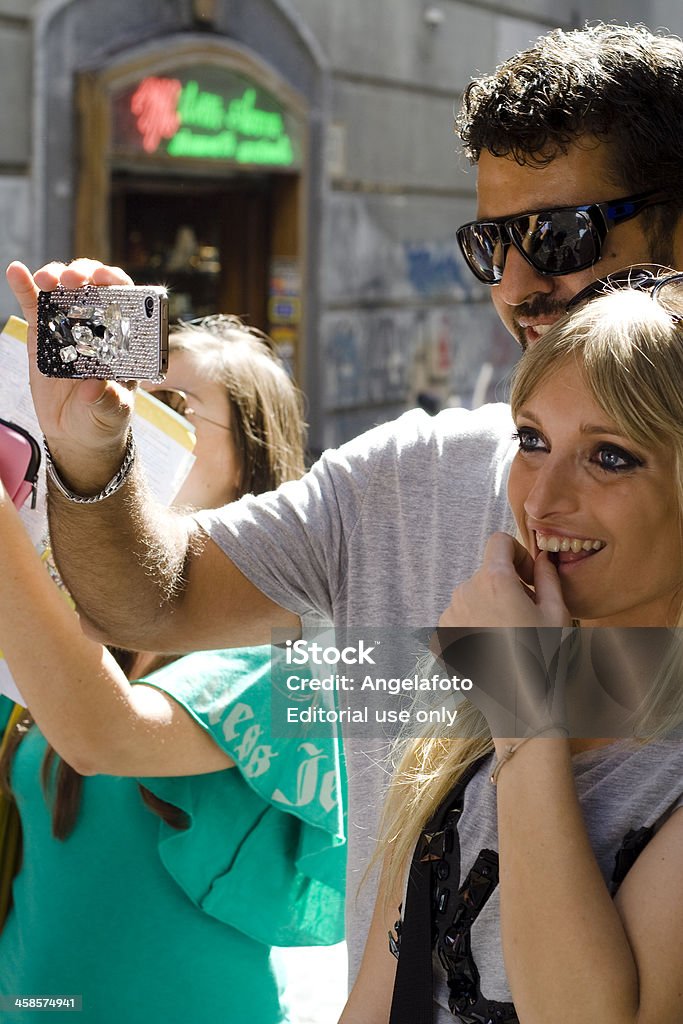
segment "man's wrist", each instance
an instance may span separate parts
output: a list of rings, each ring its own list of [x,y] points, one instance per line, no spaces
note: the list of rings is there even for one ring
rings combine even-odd
[[[46,439],[44,439],[47,478],[53,488],[69,501],[78,504],[92,504],[102,501],[116,493],[125,483],[134,465],[136,454],[136,449],[132,429],[129,429],[124,445],[120,452],[113,454],[111,460],[97,456],[96,463],[98,474],[94,477],[90,471],[85,478],[64,474],[58,461],[56,461]],[[88,462],[91,468],[94,460],[92,454]]]

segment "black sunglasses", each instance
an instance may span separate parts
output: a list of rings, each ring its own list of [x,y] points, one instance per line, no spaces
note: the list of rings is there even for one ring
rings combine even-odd
[[[671,285],[683,285],[683,273],[669,271],[659,268],[652,270],[645,267],[636,266],[622,270],[592,282],[573,297],[566,306],[567,314],[594,298],[605,295],[620,289],[632,289],[650,292],[651,299],[661,301],[663,290]],[[674,320],[679,321],[683,319],[683,313],[676,313],[668,311]]]
[[[498,284],[502,277],[508,248],[511,243],[538,273],[553,276],[575,273],[591,266],[600,259],[602,246],[609,230],[637,216],[647,207],[671,201],[671,197],[661,192],[652,191],[600,203],[555,208],[527,213],[507,218],[475,221],[462,225],[457,231],[457,240],[469,268],[479,280],[489,285]]]

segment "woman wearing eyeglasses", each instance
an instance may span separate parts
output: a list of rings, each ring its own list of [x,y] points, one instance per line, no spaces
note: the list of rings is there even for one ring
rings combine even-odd
[[[13,903],[0,936],[0,995],[5,1009],[11,996],[49,996],[82,998],[81,1020],[99,1024],[127,1022],[281,1022],[289,1019],[271,957],[271,946],[329,944],[342,939],[343,883],[342,813],[336,785],[341,785],[340,752],[332,739],[283,741],[272,735],[270,647],[204,652],[176,659],[145,653],[113,655],[86,636],[39,562],[10,501],[0,496],[0,645],[30,709],[12,736],[0,770],[19,808],[24,852],[13,885]],[[169,378],[158,394],[191,422],[196,432],[196,461],[176,501],[195,508],[215,508],[250,491],[264,491],[303,472],[303,425],[299,396],[266,340],[231,318],[215,317],[172,333]]]
[[[603,1024],[678,1024],[683,1018],[680,953],[683,943],[683,667],[679,628],[683,621],[683,275],[662,282],[641,274],[629,287],[602,286],[525,354],[514,377],[511,402],[520,447],[510,472],[508,494],[520,536],[492,535],[480,571],[454,591],[437,633],[444,670],[473,678],[473,689],[458,710],[454,734],[436,733],[406,742],[384,814],[384,876],[359,979],[342,1018],[344,1024],[511,1023],[599,1021]]]

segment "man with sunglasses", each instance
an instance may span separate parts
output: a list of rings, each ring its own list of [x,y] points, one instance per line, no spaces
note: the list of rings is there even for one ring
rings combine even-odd
[[[680,96],[681,43],[673,37],[653,36],[644,29],[601,25],[576,33],[551,32],[532,48],[509,59],[492,75],[475,80],[467,87],[456,125],[467,155],[478,167],[478,219],[458,228],[457,238],[468,267],[478,279],[492,287],[492,301],[503,323],[523,348],[533,343],[562,315],[574,294],[594,279],[633,263],[643,262],[674,266],[683,266],[683,235],[681,228],[683,160],[675,142],[683,115]]]
[[[592,270],[599,263],[604,268],[611,259],[622,259],[625,245],[618,245],[610,257],[603,256],[604,248],[610,244],[607,233],[634,219],[653,206],[673,205],[672,197],[663,192],[651,191],[604,202],[587,203],[530,211],[510,217],[484,218],[462,225],[457,232],[458,243],[469,268],[481,282],[499,288],[491,294],[500,316],[524,349],[543,333],[543,329],[567,309],[566,290],[574,291],[576,275]],[[492,178],[496,181],[501,175],[515,180],[518,195],[523,195],[526,176],[517,165],[501,169],[500,161],[491,164],[487,154],[481,154],[479,174],[479,195],[486,195]],[[651,257],[665,264],[673,261],[671,248],[654,244]],[[506,271],[508,261],[517,260],[517,253],[525,263],[512,284],[513,270]],[[646,240],[632,232],[633,253],[646,251]],[[538,296],[534,305],[525,298],[519,302],[520,289],[535,289]],[[564,160],[576,163],[575,150],[554,158],[561,170]],[[539,287],[534,279],[537,275],[543,278],[568,278]],[[577,159],[580,165],[587,164],[586,153]],[[574,178],[570,178],[568,191],[573,191]],[[538,181],[534,178],[530,183],[537,187]],[[514,313],[508,306],[518,307]]]
[[[367,628],[433,626],[455,587],[479,567],[487,537],[496,530],[513,530],[505,497],[505,470],[513,453],[507,407],[491,406],[472,412],[449,410],[432,419],[415,411],[325,455],[305,478],[266,498],[247,499],[209,518],[194,519],[152,508],[138,479],[129,430],[129,393],[114,385],[45,381],[34,372],[34,399],[62,487],[51,486],[52,539],[62,572],[81,608],[99,627],[100,634],[130,648],[183,650],[271,641],[272,626],[296,636],[310,618],[323,615],[371,640]],[[467,88],[457,127],[470,158],[478,164],[478,220],[459,229],[458,238],[471,271],[488,285],[499,316],[522,347],[535,343],[562,314],[571,298],[593,280],[636,262],[683,266],[680,214],[683,197],[683,155],[678,141],[683,118],[683,42],[650,34],[646,29],[602,26],[569,33],[554,32]],[[377,764],[377,743],[346,737],[349,778],[349,944],[352,980],[361,955],[373,900],[370,886],[357,891],[371,855],[385,772]],[[35,275],[39,286],[127,283],[126,275],[88,260],[67,267],[52,264]],[[15,264],[7,274],[28,320],[35,323],[35,284],[27,270]],[[519,586],[512,563],[500,567]]]

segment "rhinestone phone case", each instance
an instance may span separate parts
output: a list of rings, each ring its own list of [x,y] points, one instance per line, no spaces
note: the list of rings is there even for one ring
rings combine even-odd
[[[163,380],[168,361],[168,302],[166,289],[155,286],[116,286],[98,287],[90,285],[74,290],[59,287],[53,291],[38,293],[37,367],[45,376],[74,379],[93,378],[124,380]]]

